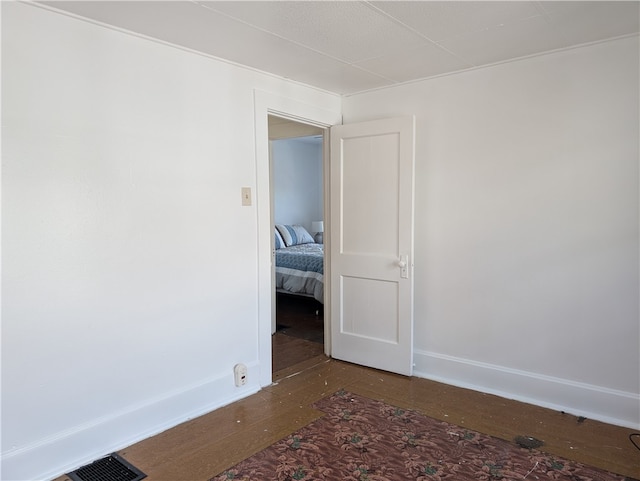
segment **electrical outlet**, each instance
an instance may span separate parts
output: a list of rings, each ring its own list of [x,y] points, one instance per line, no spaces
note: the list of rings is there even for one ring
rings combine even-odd
[[[240,363],[234,366],[234,375],[235,385],[238,387],[245,385],[247,381],[247,368],[244,364]]]

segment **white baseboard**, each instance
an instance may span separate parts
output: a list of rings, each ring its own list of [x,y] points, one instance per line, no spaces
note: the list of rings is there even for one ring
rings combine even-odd
[[[452,385],[544,407],[559,411],[633,429],[640,429],[640,397],[636,394],[553,377],[455,357],[433,352],[414,350],[414,376],[420,377]]]
[[[233,375],[226,375],[221,377],[209,379],[196,385],[188,386],[179,391],[169,393],[142,403],[74,427],[41,440],[3,453],[2,457],[0,478],[4,481],[20,481],[49,480],[76,469],[104,456],[128,446],[259,391],[260,387],[256,381],[240,388],[235,387]],[[252,363],[248,369],[257,368],[257,363]]]

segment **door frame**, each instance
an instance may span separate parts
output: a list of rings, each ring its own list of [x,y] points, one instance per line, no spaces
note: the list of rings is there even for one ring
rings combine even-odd
[[[272,292],[274,288],[272,281],[273,220],[271,210],[271,184],[268,129],[268,115],[273,115],[291,120],[316,126],[324,129],[323,140],[323,156],[325,239],[330,238],[330,197],[329,144],[330,126],[342,123],[340,110],[333,111],[317,107],[289,98],[256,89],[254,95],[255,144],[256,172],[256,193],[255,197],[257,221],[258,306],[258,350],[259,382],[261,387],[272,384],[272,349],[271,345],[272,327]],[[331,352],[330,337],[330,310],[325,309],[325,353],[329,356]],[[325,303],[330,304],[330,288],[327,283],[330,278],[330,272],[324,271],[325,290]],[[330,258],[330,243],[325,243],[325,257]],[[325,270],[329,263],[325,261]]]

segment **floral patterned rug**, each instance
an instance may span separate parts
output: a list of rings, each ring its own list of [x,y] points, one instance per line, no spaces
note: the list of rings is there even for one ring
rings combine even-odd
[[[233,467],[214,477],[211,481],[325,480],[330,481],[436,481],[443,480],[466,481],[501,480],[637,481],[572,461],[521,447],[516,444],[427,417],[415,411],[405,410],[344,391],[340,391],[313,404],[326,415]]]

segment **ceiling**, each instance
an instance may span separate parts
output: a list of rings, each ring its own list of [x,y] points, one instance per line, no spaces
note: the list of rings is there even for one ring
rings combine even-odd
[[[638,33],[640,14],[639,1],[362,1],[181,1],[48,1],[41,4],[135,33],[344,95],[501,62],[592,42]]]

